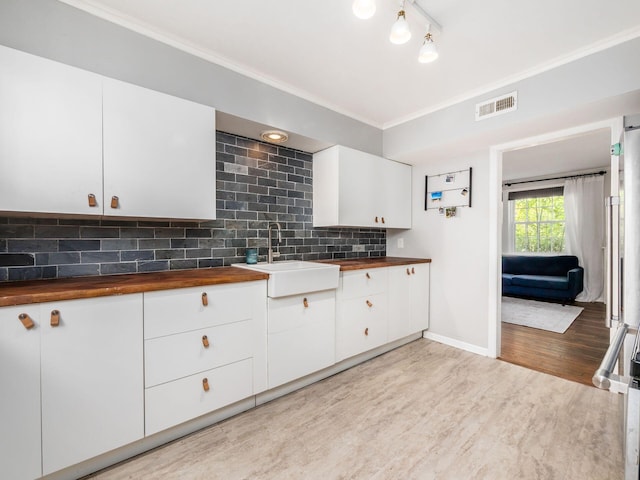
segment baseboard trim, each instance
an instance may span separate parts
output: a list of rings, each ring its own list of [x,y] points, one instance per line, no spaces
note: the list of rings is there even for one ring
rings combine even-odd
[[[430,332],[426,330],[423,334],[423,338],[431,340],[476,354],[484,356],[490,357],[488,348],[484,347],[481,347],[448,337]]]

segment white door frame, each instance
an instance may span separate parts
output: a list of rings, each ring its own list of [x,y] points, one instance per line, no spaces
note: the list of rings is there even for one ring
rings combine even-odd
[[[489,292],[488,319],[488,356],[496,358],[500,355],[501,347],[501,267],[502,245],[502,179],[503,153],[512,150],[550,143],[563,139],[582,135],[589,132],[606,128],[610,128],[612,144],[619,142],[623,131],[623,117],[615,118],[531,137],[520,139],[490,147],[489,176],[489,276],[488,280]]]

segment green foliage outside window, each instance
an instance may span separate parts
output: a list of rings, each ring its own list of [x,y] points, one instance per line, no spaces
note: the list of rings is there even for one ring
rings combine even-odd
[[[548,197],[517,199],[514,203],[515,252],[541,252],[558,253],[564,251],[565,216],[563,196],[552,196]]]

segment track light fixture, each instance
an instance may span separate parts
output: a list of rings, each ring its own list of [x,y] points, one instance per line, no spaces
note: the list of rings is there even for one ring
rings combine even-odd
[[[438,58],[438,52],[433,37],[432,30],[439,34],[442,30],[441,26],[417,3],[417,0],[408,0],[414,11],[426,21],[427,27],[427,31],[418,55],[418,61],[421,63],[430,63]],[[408,42],[411,37],[411,32],[406,17],[405,0],[399,0],[400,11],[398,11],[396,21],[393,23],[389,37],[390,42],[394,44],[403,44]],[[371,18],[374,14],[376,10],[376,0],[354,0],[352,6],[353,12],[358,18],[365,19]]]
[[[421,63],[430,63],[438,58],[438,52],[436,46],[433,41],[431,33],[428,30],[424,38],[423,44],[419,52],[418,61]]]
[[[411,36],[411,32],[405,16],[404,5],[403,5],[402,9],[398,12],[396,21],[392,26],[389,37],[390,42],[394,44],[402,44],[406,43],[410,40]]]

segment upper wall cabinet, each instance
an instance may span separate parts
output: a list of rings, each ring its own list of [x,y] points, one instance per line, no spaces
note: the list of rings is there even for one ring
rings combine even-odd
[[[111,216],[210,219],[214,219],[216,211],[215,184],[215,110],[209,107],[119,81],[105,78],[103,99],[104,117],[104,214]]]
[[[102,78],[97,75],[4,47],[0,47],[0,211],[61,214],[102,214],[98,207],[90,206],[89,198],[92,194],[97,203],[102,201]]]
[[[313,200],[314,213],[313,217],[314,227],[330,226],[393,228],[411,228],[411,167],[406,165],[342,146],[335,146],[315,154],[313,160],[313,179],[314,183]]]
[[[215,109],[98,75],[52,61],[0,46],[0,213],[16,213],[78,215],[94,215],[120,217],[193,219],[215,219]]]

